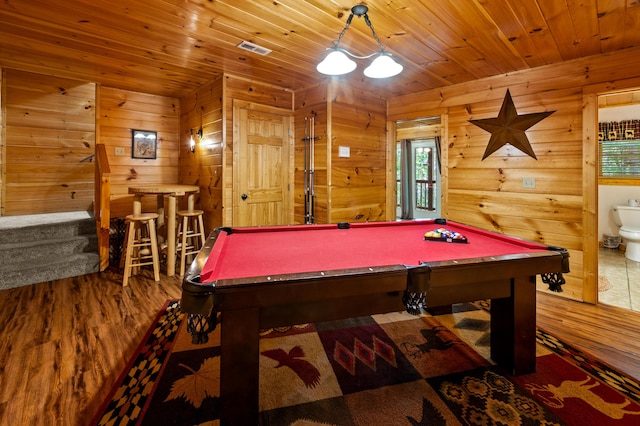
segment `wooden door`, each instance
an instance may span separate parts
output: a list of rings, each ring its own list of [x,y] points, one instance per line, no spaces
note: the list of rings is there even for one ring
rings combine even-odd
[[[291,223],[290,196],[294,189],[290,187],[292,166],[289,154],[291,126],[290,112],[271,108],[258,108],[254,105],[237,106],[234,103],[234,118],[237,131],[237,161],[234,168],[234,195],[236,208],[234,226],[250,226],[283,225]]]

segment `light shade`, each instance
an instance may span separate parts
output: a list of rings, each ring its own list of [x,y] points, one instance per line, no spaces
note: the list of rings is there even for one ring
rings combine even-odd
[[[393,60],[389,54],[385,53],[385,49],[376,33],[368,16],[368,7],[362,3],[351,8],[351,13],[348,18],[345,25],[330,52],[316,67],[317,71],[326,75],[341,75],[346,74],[352,71],[356,68],[357,64],[347,56],[359,59],[367,59],[372,57],[378,55],[376,59],[365,69],[364,75],[371,78],[383,78],[395,76],[403,70],[403,66]],[[366,24],[370,29],[373,37],[378,45],[379,50],[368,55],[362,56],[351,53],[346,49],[339,46],[344,35],[350,26],[354,17],[363,18]]]
[[[392,59],[390,55],[382,53],[364,70],[364,75],[370,78],[385,78],[394,76],[398,74],[403,71],[403,66]]]
[[[347,57],[347,55],[341,51],[333,48],[330,53],[317,65],[317,71],[326,75],[341,75],[346,74],[354,70],[357,65],[354,61]]]

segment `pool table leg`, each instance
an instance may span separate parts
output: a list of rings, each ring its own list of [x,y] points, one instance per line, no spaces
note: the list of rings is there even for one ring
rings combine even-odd
[[[259,309],[255,309],[246,309],[222,311],[220,320],[221,330],[220,391],[221,398],[220,411],[221,425],[258,425],[259,397]]]
[[[511,281],[511,298],[491,299],[491,358],[501,366],[514,375],[526,374],[535,372],[536,364],[536,281],[535,276],[515,277]]]

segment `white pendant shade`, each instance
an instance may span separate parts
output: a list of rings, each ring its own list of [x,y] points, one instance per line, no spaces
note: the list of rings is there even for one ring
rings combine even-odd
[[[385,78],[394,76],[402,72],[403,66],[392,59],[390,54],[385,53],[385,49],[375,31],[367,13],[369,8],[362,3],[351,8],[351,12],[342,31],[341,31],[337,41],[330,50],[332,51],[316,66],[317,71],[323,74],[336,76],[346,74],[352,72],[357,66],[356,62],[350,59],[349,56],[359,59],[367,59],[377,55],[376,59],[364,70],[364,76],[371,78]],[[368,55],[362,56],[354,54],[343,48],[339,47],[342,38],[349,27],[354,17],[363,18],[366,24],[370,29],[373,37],[378,45],[379,50]]]
[[[385,78],[394,76],[398,74],[403,71],[403,66],[392,59],[389,55],[383,53],[375,59],[364,71],[364,75],[370,78]]]
[[[341,75],[346,74],[354,70],[357,64],[344,53],[338,50],[332,50],[324,59],[324,60],[317,65],[317,69],[320,73],[328,75]]]

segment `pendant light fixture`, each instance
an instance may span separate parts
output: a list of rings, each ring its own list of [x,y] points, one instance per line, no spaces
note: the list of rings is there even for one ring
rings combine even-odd
[[[367,13],[369,8],[365,5],[357,5],[351,8],[351,13],[347,20],[345,25],[333,47],[326,49],[330,51],[321,62],[317,65],[317,69],[320,73],[328,75],[341,75],[346,74],[354,70],[358,64],[348,56],[359,59],[366,59],[378,55],[364,71],[364,75],[371,78],[385,78],[394,76],[398,74],[403,70],[403,66],[395,61],[385,50],[375,31]],[[363,17],[367,25],[371,30],[373,36],[378,45],[380,50],[365,56],[356,55],[339,46],[342,38],[349,27],[355,15],[359,18]]]

